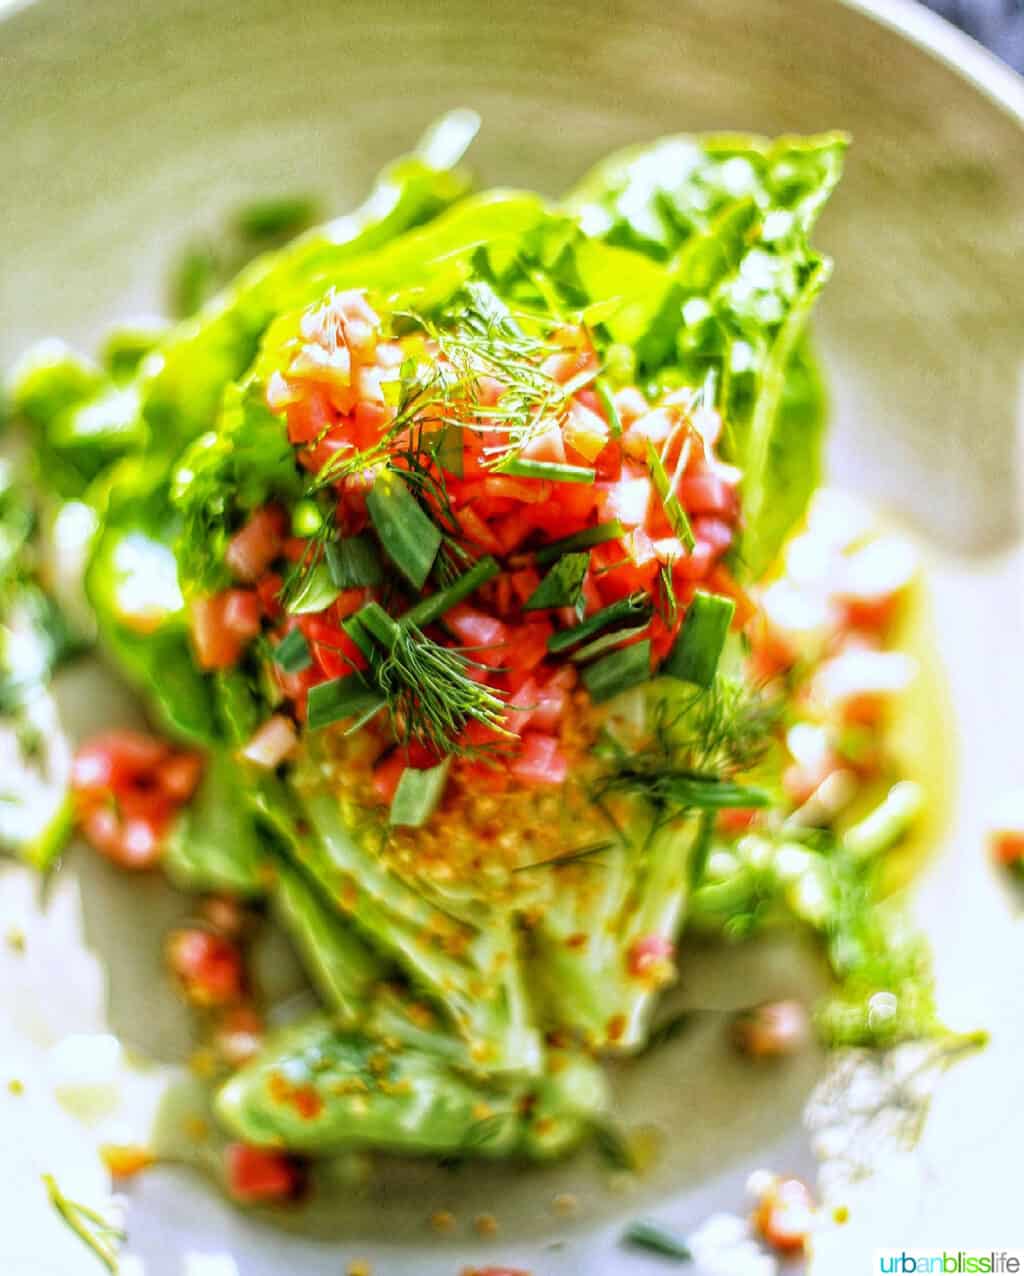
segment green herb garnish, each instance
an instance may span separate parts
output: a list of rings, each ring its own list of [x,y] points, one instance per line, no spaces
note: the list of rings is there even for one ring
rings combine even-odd
[[[357,725],[361,725],[387,704],[386,696],[359,673],[353,673],[314,686],[309,690],[307,705],[307,725],[309,730],[317,730],[336,722],[352,718],[359,719]]]
[[[622,692],[647,680],[650,676],[651,643],[648,638],[624,649],[613,652],[584,669],[582,677],[591,698],[596,704],[612,698]]]
[[[548,572],[524,604],[524,610],[536,610],[549,608],[576,607],[582,599],[583,584],[589,565],[590,556],[588,552],[564,554]]]
[[[444,791],[450,765],[450,759],[446,759],[436,766],[428,769],[406,768],[402,773],[391,804],[389,821],[392,826],[421,827],[436,810]]]
[[[616,519],[599,524],[562,538],[542,547],[536,551],[535,560],[540,566],[554,561],[566,553],[586,549],[621,537],[626,534],[623,525]]]
[[[286,673],[298,673],[309,667],[312,662],[312,657],[308,643],[301,630],[293,628],[272,650],[272,660]]]
[[[96,1211],[70,1199],[61,1190],[51,1174],[43,1174],[42,1178],[50,1203],[60,1217],[70,1229],[96,1257],[109,1272],[117,1274],[118,1266],[117,1247],[124,1239],[124,1232]]]
[[[383,582],[383,569],[378,549],[373,539],[365,533],[326,543],[324,551],[327,568],[335,585],[342,590],[374,586]]]
[[[735,603],[730,599],[698,590],[689,605],[678,637],[661,669],[661,673],[704,687],[712,685],[735,609]]]
[[[483,585],[500,573],[500,565],[492,556],[483,557],[469,570],[446,587],[423,599],[400,618],[400,623],[422,627],[439,619],[459,603],[463,601]]]
[[[674,482],[668,475],[662,460],[652,444],[648,440],[648,462],[653,482],[669,523],[674,533],[688,551],[692,551],[696,543],[694,535],[687,516],[674,489]]]
[[[321,612],[337,599],[340,590],[333,580],[327,564],[323,560],[315,562],[298,580],[293,590],[289,588],[290,597],[286,607],[290,615],[299,615]]]
[[[649,1220],[635,1220],[627,1226],[622,1238],[623,1244],[651,1252],[680,1263],[692,1262],[693,1256],[685,1240],[670,1229]]]
[[[391,469],[381,469],[367,495],[367,507],[383,548],[394,563],[416,589],[422,589],[442,543],[442,532],[423,510],[401,475]]]
[[[513,457],[494,467],[496,473],[522,478],[584,484],[594,484],[597,475],[593,469],[555,462],[548,462],[527,458]]]
[[[585,642],[603,631],[623,623],[636,620],[640,617],[650,617],[650,607],[645,594],[635,593],[600,610],[576,625],[557,632],[548,639],[547,648],[553,654],[561,653],[581,642]]]

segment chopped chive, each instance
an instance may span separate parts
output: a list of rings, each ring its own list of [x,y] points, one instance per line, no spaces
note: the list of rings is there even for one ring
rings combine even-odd
[[[634,1173],[638,1168],[636,1156],[623,1134],[616,1126],[609,1122],[595,1122],[592,1127],[592,1133],[596,1149],[601,1159],[608,1168],[616,1171]]]
[[[550,569],[524,604],[522,609],[527,610],[576,606],[581,599],[584,579],[589,566],[589,552],[564,554]]]
[[[649,466],[653,482],[672,530],[688,551],[692,551],[696,543],[694,535],[687,516],[673,488],[663,462],[649,439],[647,445]]]
[[[594,703],[601,703],[628,689],[645,681],[650,677],[651,639],[646,639],[631,646],[611,653],[586,668],[582,675],[584,683]]]
[[[615,648],[622,643],[631,639],[637,638],[648,630],[648,621],[634,627],[616,630],[602,634],[575,652],[571,653],[570,659],[576,663],[586,662]]]
[[[325,682],[311,688],[308,694],[307,725],[310,730],[317,730],[340,720],[359,717],[363,720],[385,706],[386,698],[381,692],[369,684],[361,674],[355,673]]]
[[[611,439],[621,437],[623,429],[620,417],[611,392],[604,378],[600,376],[595,383],[594,388],[598,398],[607,415]]]
[[[308,668],[312,661],[309,645],[303,633],[298,629],[293,629],[273,648],[272,657],[275,663],[287,673],[296,673]]]
[[[661,670],[666,675],[704,687],[710,687],[714,679],[735,609],[735,603],[730,599],[698,590],[691,601],[678,636]]]
[[[635,593],[602,609],[575,626],[556,632],[547,641],[547,649],[554,654],[564,651],[580,642],[584,642],[613,625],[630,620],[634,620],[641,615],[649,615],[650,609],[645,596],[641,593]]]
[[[685,1240],[675,1232],[649,1220],[635,1220],[628,1225],[623,1235],[623,1243],[638,1248],[684,1263],[693,1261],[693,1255]]]
[[[333,580],[326,564],[322,561],[315,564],[306,575],[294,597],[288,604],[287,609],[290,614],[297,615],[320,612],[337,599],[340,590]]]
[[[325,556],[330,575],[339,589],[349,589],[377,585],[383,581],[383,570],[378,549],[372,538],[365,533],[328,542],[325,547]]]
[[[524,478],[546,479],[555,482],[568,482],[584,484],[591,484],[595,482],[596,476],[594,469],[559,463],[541,461],[518,457],[514,457],[500,461],[500,465],[495,466],[494,472]]]
[[[619,520],[611,520],[562,538],[542,547],[536,551],[535,560],[538,564],[543,565],[554,561],[563,554],[587,548],[622,537],[625,533],[625,529]]]
[[[486,556],[450,585],[423,599],[400,617],[400,624],[422,627],[436,620],[498,574],[501,566],[492,556]]]
[[[422,589],[432,566],[442,539],[441,531],[422,509],[402,477],[392,469],[382,469],[367,495],[367,507],[385,552],[416,589]]]
[[[389,821],[392,826],[421,827],[436,810],[444,791],[450,765],[450,759],[446,759],[438,765],[428,769],[416,769],[408,766],[402,773],[391,804]]]
[[[712,776],[691,776],[679,774],[667,774],[662,785],[663,791],[669,794],[676,805],[681,808],[706,811],[730,809],[762,808],[771,804],[771,795],[762,790]]]

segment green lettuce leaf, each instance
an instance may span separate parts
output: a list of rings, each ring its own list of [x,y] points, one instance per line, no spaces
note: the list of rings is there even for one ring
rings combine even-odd
[[[768,570],[819,482],[825,397],[803,336],[811,307],[829,274],[830,263],[809,247],[808,235],[840,175],[846,138],[838,133],[807,138],[675,137],[613,155],[585,178],[564,203],[587,234],[607,243],[636,249],[660,264],[673,283],[662,295],[657,321],[632,341],[640,373],[670,384],[713,385],[728,428],[724,451],[744,472],[743,489],[746,530],[739,557],[755,579]]]

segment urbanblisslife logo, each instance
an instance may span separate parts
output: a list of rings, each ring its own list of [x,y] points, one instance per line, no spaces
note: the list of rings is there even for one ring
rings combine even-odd
[[[970,1274],[1024,1274],[1024,1250],[916,1250],[892,1249],[875,1251],[875,1272],[903,1276],[919,1276],[926,1273],[939,1273],[963,1276]]]

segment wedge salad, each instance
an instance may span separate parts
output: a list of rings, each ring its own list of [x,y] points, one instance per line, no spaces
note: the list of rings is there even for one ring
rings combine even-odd
[[[16,481],[1,490],[4,656],[5,842],[47,872],[60,856],[71,812],[87,841],[128,871],[158,868],[199,899],[199,921],[168,937],[168,964],[215,1042],[214,1112],[229,1140],[229,1182],[242,1200],[288,1197],[306,1160],[360,1148],[443,1157],[557,1158],[610,1124],[604,1059],[644,1051],[690,936],[739,940],[775,925],[815,935],[836,985],[815,1018],[827,1042],[883,1045],[936,1031],[925,953],[881,891],[883,856],[912,828],[923,800],[886,734],[891,705],[911,674],[893,634],[914,566],[899,543],[877,544],[841,500],[818,498],[826,403],[806,324],[831,267],[808,239],[840,175],[846,138],[673,137],[608,158],[560,201],[509,189],[475,193],[462,161],[477,121],[456,111],[383,173],[363,207],[258,257],[190,319],[114,332],[96,363],[52,341],[26,353],[9,380],[11,416],[22,425],[42,504],[34,517]],[[154,735],[117,727],[83,743],[71,764],[45,723],[48,671],[68,642],[26,666],[14,658],[54,624],[48,590],[66,594],[75,550],[98,650],[142,696]],[[273,1032],[245,957],[247,924],[264,915],[284,929],[302,960],[320,1009]],[[750,1040],[772,1054],[785,1016],[767,1014]],[[52,549],[32,547],[33,516]]]

